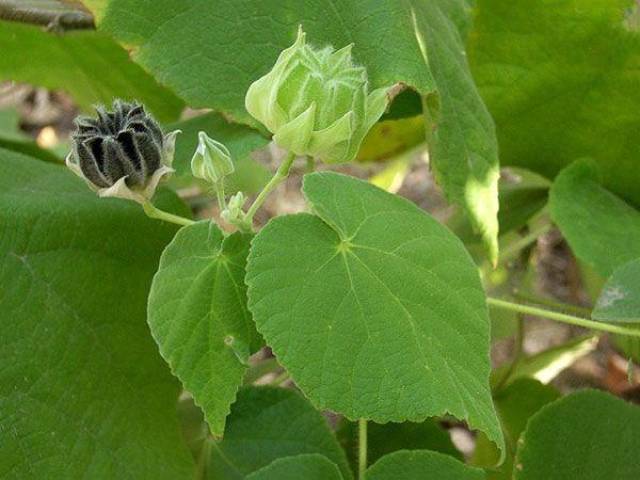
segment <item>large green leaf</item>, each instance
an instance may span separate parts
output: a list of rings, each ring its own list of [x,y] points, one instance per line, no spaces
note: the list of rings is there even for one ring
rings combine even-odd
[[[276,460],[269,465],[255,472],[247,477],[247,480],[341,480],[344,479],[337,466],[325,457],[318,454],[307,454],[281,458]]]
[[[221,0],[110,0],[102,26],[126,44],[134,47],[134,59],[172,88],[192,106],[213,108],[243,122],[251,121],[244,107],[244,96],[249,85],[271,68],[280,51],[293,43],[299,24],[303,26],[311,43],[319,45],[330,44],[337,48],[353,43],[355,60],[367,67],[372,89],[402,82],[428,97],[429,135],[432,141],[431,159],[438,178],[450,199],[464,207],[488,246],[493,261],[497,255],[497,197],[498,163],[496,139],[492,121],[477,92],[467,65],[460,29],[468,26],[469,8],[464,0],[368,0],[357,2],[327,2],[322,0],[239,0],[232,2]]]
[[[203,221],[181,229],[162,255],[158,271],[153,280],[148,302],[148,319],[152,334],[160,347],[160,352],[203,411],[213,433],[222,435],[226,419],[245,371],[249,354],[260,348],[261,342],[246,306],[245,265],[251,236],[238,233],[226,237],[213,222]]]
[[[45,32],[39,27],[12,22],[0,21],[0,44],[4,53],[0,56],[0,79],[29,83],[51,89],[60,89],[69,93],[82,108],[87,109],[96,103],[111,104],[113,98],[136,99],[145,104],[160,121],[174,120],[182,110],[183,104],[173,93],[159,85],[156,80],[129,59],[128,52],[106,35],[92,31],[76,31],[61,35]]]
[[[249,387],[239,390],[237,402],[232,406],[224,438],[220,441],[209,439],[211,455],[206,478],[217,480],[243,479],[247,475],[268,465],[278,458],[307,454],[319,454],[325,456],[339,468],[345,480],[351,480],[352,476],[345,455],[322,415],[297,393],[288,389],[268,387]]]
[[[640,212],[601,186],[593,163],[588,161],[578,161],[565,169],[556,179],[551,190],[550,197],[551,215],[569,243],[576,256],[582,261],[593,268],[602,276],[606,278],[619,266],[640,256]]]
[[[281,50],[293,44],[299,24],[303,26],[311,43],[319,45],[330,44],[337,48],[353,43],[355,58],[367,67],[372,88],[386,86],[401,80],[425,93],[433,92],[435,85],[429,65],[425,63],[416,36],[408,2],[401,3],[388,0],[367,0],[358,4],[351,2],[335,2],[331,4],[318,0],[240,0],[232,2],[220,0],[110,0],[102,26],[122,42],[134,47],[134,59],[169,85],[192,106],[213,108],[225,112],[242,121],[251,121],[244,107],[244,98],[249,85],[271,68]]]
[[[640,463],[637,458],[640,447],[640,409],[610,395],[593,390],[575,393],[546,406],[531,418],[520,441],[514,471],[514,478],[518,480],[565,480],[569,479],[592,480],[627,480],[640,478]]]
[[[637,138],[640,122],[636,107],[640,102],[640,68],[640,34],[632,29],[626,19],[632,13],[633,0],[529,0],[516,2],[500,0],[478,0],[474,28],[469,37],[469,58],[474,77],[496,122],[502,165],[517,165],[537,171],[550,178],[577,158],[589,156],[597,160],[606,187],[635,205],[640,207],[640,168],[640,143]]]
[[[462,460],[462,455],[456,448],[452,441],[448,431],[442,427],[436,420],[431,418],[419,423],[410,422],[379,424],[369,422],[367,429],[368,463],[372,464],[385,455],[400,450],[431,450],[440,452]],[[358,467],[358,430],[356,422],[344,421],[336,433],[354,469]]]
[[[249,305],[259,330],[280,361],[317,408],[334,410],[351,418],[368,418],[380,423],[391,421],[419,421],[448,412],[487,433],[492,440],[501,445],[502,438],[488,388],[489,364],[489,325],[485,300],[477,270],[461,242],[442,225],[411,203],[360,180],[333,173],[317,173],[305,176],[304,193],[315,215],[302,214],[279,217],[271,221],[254,239],[247,269]]]
[[[144,319],[147,292],[162,249],[176,231],[172,225],[146,218],[138,205],[120,200],[99,199],[82,181],[63,168],[0,149],[0,383],[0,479],[114,478],[131,479],[185,479],[191,476],[193,465],[178,431],[176,416],[177,385],[157,352]]]
[[[640,322],[640,258],[627,263],[616,269],[606,283],[592,313],[592,318],[602,321],[613,322],[629,322],[636,323]]]
[[[440,453],[423,450],[419,451],[401,451],[390,454],[382,458],[367,470],[366,480],[423,480],[427,478],[442,480],[485,480],[485,475],[482,470],[468,466],[453,458]]]

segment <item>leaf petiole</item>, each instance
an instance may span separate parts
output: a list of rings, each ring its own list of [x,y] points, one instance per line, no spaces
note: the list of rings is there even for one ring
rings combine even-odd
[[[358,449],[359,453],[358,458],[358,480],[365,480],[366,476],[367,462],[367,420],[362,418],[358,420]]]
[[[282,182],[287,178],[290,169],[296,156],[293,152],[289,152],[279,167],[274,175],[258,195],[253,203],[245,214],[243,220],[243,224],[249,228],[249,231],[252,227],[254,215],[264,202],[270,193]]]
[[[226,206],[226,202],[224,190],[224,180],[222,180],[218,182],[219,183],[215,186],[217,202],[218,204],[220,213],[221,213],[225,210]]]
[[[159,209],[153,205],[150,201],[145,201],[142,205],[144,211],[147,216],[151,218],[162,220],[172,223],[184,226],[192,225],[197,222],[190,219],[172,214]]]

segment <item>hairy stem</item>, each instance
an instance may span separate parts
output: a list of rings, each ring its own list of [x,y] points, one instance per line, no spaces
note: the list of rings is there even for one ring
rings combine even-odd
[[[189,219],[166,212],[157,208],[150,202],[146,200],[142,205],[144,211],[148,217],[161,220],[180,225],[185,226],[191,225],[195,223],[194,221]]]
[[[259,194],[244,216],[243,223],[248,226],[251,227],[253,223],[253,218],[258,209],[260,208],[268,196],[279,184],[285,180],[289,173],[292,164],[295,158],[295,154],[290,151],[279,167],[274,175]]]
[[[365,480],[366,476],[367,462],[367,419],[359,419],[358,422],[358,480]]]
[[[530,315],[546,318],[560,322],[595,330],[629,336],[640,337],[640,329],[629,328],[624,326],[616,325],[594,321],[579,317],[532,306],[519,304],[491,297],[487,297],[487,303],[495,307]]]

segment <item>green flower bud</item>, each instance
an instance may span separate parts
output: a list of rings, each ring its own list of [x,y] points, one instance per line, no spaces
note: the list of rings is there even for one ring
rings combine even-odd
[[[296,43],[281,53],[271,71],[250,86],[245,99],[245,105],[248,112],[267,127],[274,135],[274,141],[282,147],[298,155],[306,155],[333,163],[350,161],[354,159],[365,135],[386,109],[388,88],[381,88],[369,93],[366,70],[353,64],[350,45],[337,51],[330,47],[317,49],[305,43],[305,35],[300,28]]]
[[[117,100],[113,104],[113,111],[107,111],[102,107],[96,107],[97,118],[80,116],[75,120],[76,130],[72,136],[73,148],[67,157],[66,164],[75,173],[86,181],[88,185],[102,197],[117,197],[129,199],[143,203],[152,197],[161,178],[172,172],[171,164],[173,160],[176,131],[164,135],[156,121],[146,113],[143,106],[138,103],[129,103]]]
[[[237,224],[242,221],[244,213],[242,209],[247,199],[242,192],[238,192],[230,198],[225,209],[221,212],[221,216],[227,223],[232,224]]]
[[[192,172],[195,177],[201,178],[213,184],[217,184],[226,176],[234,172],[234,165],[229,151],[223,144],[212,139],[204,132],[200,131],[198,135],[199,139],[199,143],[191,161],[191,166]]]

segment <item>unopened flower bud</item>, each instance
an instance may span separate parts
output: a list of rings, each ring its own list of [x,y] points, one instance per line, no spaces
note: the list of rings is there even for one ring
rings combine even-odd
[[[225,209],[221,212],[221,216],[227,223],[232,224],[237,224],[243,220],[243,211],[242,209],[247,199],[242,192],[238,192],[230,198]]]
[[[195,177],[201,178],[215,185],[219,183],[224,177],[229,175],[234,172],[234,165],[229,150],[223,144],[212,139],[204,132],[200,131],[198,135],[199,142],[191,161],[191,166],[192,172]]]
[[[267,127],[274,135],[274,141],[282,147],[298,155],[306,155],[332,163],[350,161],[355,157],[365,135],[382,114],[388,103],[387,93],[390,88],[382,88],[369,92],[366,70],[353,64],[350,45],[337,51],[330,47],[319,49],[305,44],[305,35],[300,29],[296,42],[281,53],[271,71],[251,85],[246,95],[245,105],[248,112]]]
[[[146,113],[143,106],[138,103],[129,103],[117,100],[113,104],[113,111],[107,111],[102,107],[96,107],[97,118],[81,116],[75,122],[77,129],[72,136],[73,148],[67,157],[66,164],[72,171],[85,180],[90,187],[103,197],[111,196],[129,199],[143,203],[152,197],[161,178],[174,171],[171,167],[177,131],[164,135],[156,121]]]

